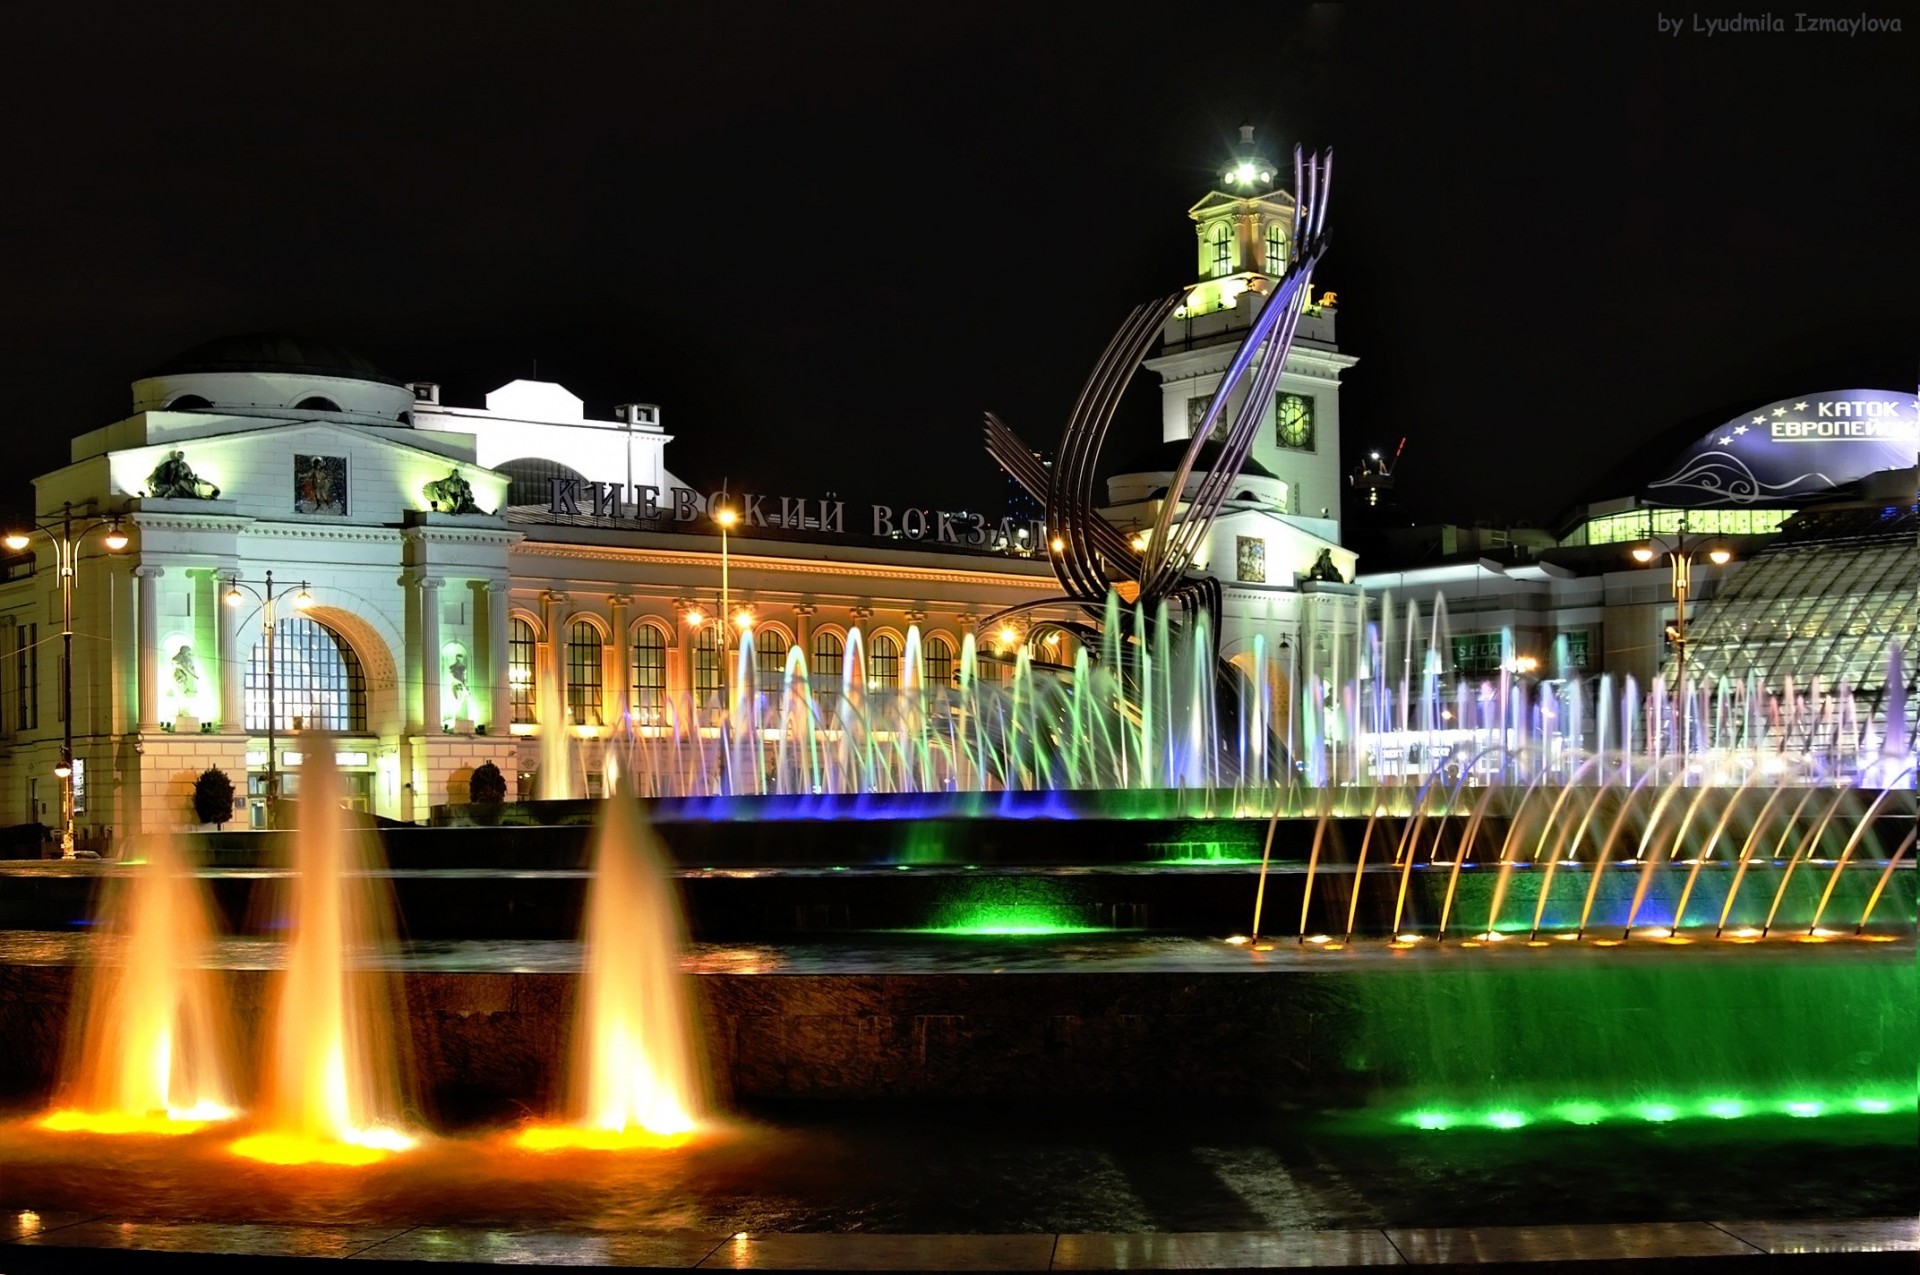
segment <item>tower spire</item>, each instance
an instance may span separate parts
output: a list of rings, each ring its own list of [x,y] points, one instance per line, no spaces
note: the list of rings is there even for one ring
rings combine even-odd
[[[1272,190],[1277,169],[1272,161],[1262,153],[1254,138],[1255,128],[1252,123],[1242,123],[1239,127],[1240,141],[1234,146],[1223,176],[1228,190],[1238,193],[1248,194]]]

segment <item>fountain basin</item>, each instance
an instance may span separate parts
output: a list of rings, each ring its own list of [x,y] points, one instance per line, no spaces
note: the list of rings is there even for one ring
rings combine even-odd
[[[1334,950],[1282,941],[1266,952],[1214,941],[1116,936],[991,942],[909,935],[830,945],[697,944],[689,957],[717,1080],[737,1098],[810,1098],[1247,1094],[1393,1104],[1563,1103],[1844,1101],[1874,1093],[1910,1112],[1920,1051],[1920,975],[1911,934],[1889,942],[1577,945],[1394,948],[1377,940]],[[432,1125],[449,1129],[555,1109],[581,950],[570,942],[411,943],[397,956],[406,998],[393,1027],[411,1046]],[[0,1099],[25,1105],[43,1099],[53,1080],[75,969],[90,936],[16,933],[0,937]],[[259,940],[222,940],[215,951],[245,1024],[258,1031],[273,945]]]
[[[1053,928],[1123,929],[1222,937],[1250,928],[1258,864],[1204,863],[1114,864],[1080,868],[947,865],[679,869],[676,874],[690,932],[708,942],[780,939],[875,930],[978,929],[977,918],[1033,916]],[[417,939],[500,938],[573,939],[578,933],[589,875],[581,868],[538,870],[404,868],[388,871],[404,934]],[[48,864],[0,866],[0,928],[53,930],[85,928],[101,878],[120,870],[111,865]],[[1454,879],[1449,865],[1420,864],[1409,874],[1400,930],[1434,934],[1452,887],[1449,933],[1463,938],[1486,929],[1499,869],[1467,864]],[[267,934],[271,914],[256,903],[279,879],[273,870],[205,869],[202,874],[227,932]],[[1345,934],[1356,875],[1349,864],[1317,869],[1306,931]],[[1400,869],[1381,863],[1361,873],[1355,933],[1381,935],[1391,930],[1400,890]],[[1833,864],[1801,862],[1789,878],[1774,924],[1783,930],[1806,929],[1835,871]],[[1607,867],[1588,922],[1595,934],[1623,929],[1641,880],[1641,865],[1626,861]],[[1269,873],[1262,931],[1290,935],[1299,933],[1305,866],[1287,862]],[[1822,923],[1851,931],[1886,865],[1858,858],[1842,871]],[[1749,865],[1728,928],[1764,925],[1787,865],[1768,862]],[[1556,871],[1542,925],[1550,930],[1576,927],[1592,878],[1587,867],[1567,864]],[[1686,926],[1714,928],[1732,881],[1732,865],[1708,862],[1695,879],[1683,919]],[[1636,925],[1670,925],[1692,865],[1660,865],[1649,877]],[[1528,865],[1509,872],[1496,927],[1529,930],[1546,874]],[[1873,915],[1880,926],[1912,924],[1919,875],[1909,860],[1893,873]]]

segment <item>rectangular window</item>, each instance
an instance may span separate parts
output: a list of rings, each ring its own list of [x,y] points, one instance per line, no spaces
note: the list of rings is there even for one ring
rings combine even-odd
[[[1587,670],[1591,668],[1591,643],[1589,631],[1581,630],[1569,632],[1563,635],[1566,641],[1566,662],[1570,670]]]
[[[1456,676],[1474,677],[1489,676],[1499,673],[1502,656],[1502,638],[1498,633],[1457,636],[1453,637],[1453,663]]]
[[[810,666],[810,681],[813,698],[824,720],[829,719],[837,712],[838,696],[843,686],[844,654],[844,643],[838,635],[830,632],[821,632],[814,635],[813,656]]]
[[[16,629],[15,669],[16,681],[17,729],[24,732],[37,729],[38,702],[37,685],[37,624],[19,624]]]
[[[603,681],[602,644],[599,630],[589,623],[577,620],[570,628],[568,647],[567,704],[573,723],[580,725],[601,725],[603,708],[602,699]]]
[[[719,627],[718,622],[701,626],[695,639],[694,688],[697,703],[703,708],[717,708],[722,706],[722,655],[718,639]]]
[[[873,689],[893,690],[898,689],[900,682],[900,649],[896,640],[888,634],[875,635],[868,657],[868,683]]]
[[[953,649],[945,640],[935,637],[924,642],[922,648],[923,674],[922,678],[924,686],[932,690],[952,687],[954,672],[954,658]]]
[[[533,627],[524,620],[514,619],[509,626],[508,655],[508,672],[510,696],[511,721],[516,724],[531,724],[535,722],[535,675],[534,671],[536,644]]]
[[[633,648],[633,679],[632,706],[635,722],[647,725],[659,724],[663,720],[667,686],[666,637],[662,629],[646,623],[637,631]]]
[[[778,629],[763,628],[754,633],[754,660],[758,690],[771,696],[777,696],[784,690],[785,672],[790,644]]]

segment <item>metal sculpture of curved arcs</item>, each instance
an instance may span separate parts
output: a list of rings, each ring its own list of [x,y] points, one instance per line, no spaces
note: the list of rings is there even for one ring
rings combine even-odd
[[[1099,514],[1094,498],[1099,458],[1122,393],[1184,296],[1182,292],[1136,308],[1116,332],[1084,385],[1061,436],[1051,473],[1000,418],[987,413],[985,431],[988,454],[1031,496],[1045,502],[1054,569],[1065,596],[1020,604],[979,621],[983,629],[1014,613],[1062,603],[1078,605],[1097,617],[1110,591],[1118,590],[1150,614],[1163,602],[1178,606],[1189,617],[1208,612],[1217,635],[1222,592],[1218,579],[1189,571],[1248,455],[1283,369],[1311,288],[1312,273],[1326,247],[1325,220],[1331,184],[1332,150],[1311,157],[1294,147],[1295,210],[1291,264],[1243,338],[1178,466],[1156,523],[1142,538],[1133,540]],[[1226,432],[1217,461],[1186,495],[1198,457],[1243,381],[1250,385]]]

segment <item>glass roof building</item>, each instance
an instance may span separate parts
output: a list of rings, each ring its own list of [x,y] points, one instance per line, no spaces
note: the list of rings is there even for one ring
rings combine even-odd
[[[1689,636],[1691,675],[1698,683],[1757,693],[1757,701],[1738,723],[1720,722],[1751,744],[1833,756],[1880,749],[1890,734],[1899,742],[1914,739],[1916,658],[1920,650],[1920,503],[1878,503],[1811,509],[1797,515],[1695,615]]]

